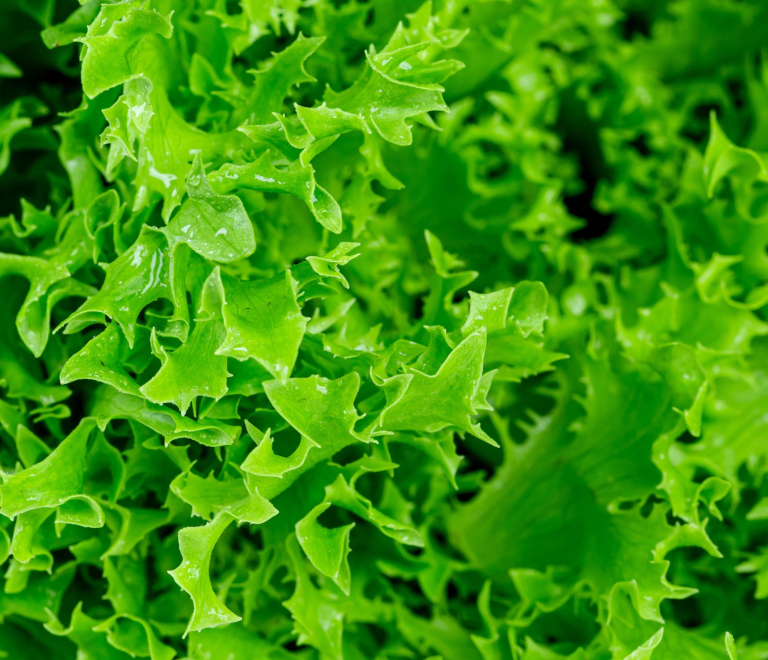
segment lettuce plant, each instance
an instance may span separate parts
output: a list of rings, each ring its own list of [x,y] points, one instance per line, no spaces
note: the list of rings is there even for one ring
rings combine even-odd
[[[724,660],[768,658],[768,136],[768,3],[758,0],[82,0],[4,0],[0,13],[0,246],[0,478],[0,656],[13,659],[302,660]]]

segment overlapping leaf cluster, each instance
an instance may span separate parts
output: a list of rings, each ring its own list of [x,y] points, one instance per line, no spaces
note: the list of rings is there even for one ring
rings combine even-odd
[[[768,7],[759,0],[487,0],[241,0],[7,1],[0,10],[0,278],[4,284],[0,330],[0,560],[0,656],[13,658],[249,660],[253,659],[660,660],[768,657],[768,320],[768,61],[765,56]]]

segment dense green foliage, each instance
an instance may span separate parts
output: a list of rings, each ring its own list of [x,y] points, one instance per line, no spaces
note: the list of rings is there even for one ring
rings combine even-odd
[[[128,0],[3,0],[0,6],[0,441],[0,657],[28,660],[173,660],[407,660],[712,660],[768,658],[768,70],[768,4],[763,0]]]

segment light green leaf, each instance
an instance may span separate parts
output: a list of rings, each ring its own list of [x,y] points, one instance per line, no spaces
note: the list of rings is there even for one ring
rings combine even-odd
[[[228,512],[240,523],[261,524],[277,514],[275,507],[268,501],[262,497],[248,479],[233,479],[224,481],[216,479],[211,473],[205,479],[191,472],[180,474],[172,483],[171,488],[178,497],[192,506],[192,515],[202,517],[207,520],[222,511]]]
[[[420,44],[383,52],[379,54],[366,53],[368,66],[363,74],[351,88],[339,93],[327,90],[323,99],[329,107],[360,115],[386,140],[396,145],[409,145],[412,141],[412,132],[405,119],[435,110],[444,111],[449,110],[442,98],[442,88],[434,82],[401,82],[394,73],[403,62],[412,69],[418,58],[418,54],[433,44],[426,42]]]
[[[211,628],[198,632],[194,632],[189,635],[189,653],[191,660],[208,660],[225,648],[231,656],[230,660],[253,660],[254,655],[269,658],[273,660],[290,660],[291,654],[282,648],[251,632],[241,624],[234,623],[222,628]]]
[[[97,632],[106,632],[106,639],[112,647],[126,653],[131,657],[148,657],[152,660],[172,660],[176,655],[175,651],[161,642],[150,625],[144,618],[128,613],[114,615],[99,624],[93,629]]]
[[[72,613],[69,626],[65,628],[58,619],[52,619],[45,623],[45,628],[54,635],[68,638],[75,643],[83,660],[128,660],[131,656],[115,648],[108,642],[105,634],[93,631],[99,622],[86,614],[82,610],[83,604],[79,602]]]
[[[193,250],[205,258],[210,260],[224,263],[234,261],[251,255],[256,246],[253,228],[241,200],[236,195],[217,195],[212,189],[204,172],[201,153],[197,151],[187,178],[187,191],[189,196],[167,227],[166,234],[172,247],[179,243],[186,243]]]
[[[331,578],[344,593],[350,595],[350,570],[348,560],[349,548],[349,535],[354,523],[330,529],[320,524],[316,519],[331,506],[331,502],[325,502],[314,507],[310,513],[297,523],[295,529],[297,539],[303,550],[314,566],[322,573]]]
[[[106,90],[136,77],[136,60],[142,57],[142,49],[136,47],[151,35],[158,35],[166,39],[170,38],[173,31],[170,16],[165,17],[153,9],[144,9],[126,3],[115,5],[104,5],[95,19],[88,27],[86,36],[73,39],[86,45],[82,66],[82,80],[83,90],[90,98],[94,98]]]
[[[96,422],[90,418],[85,418],[75,429],[52,453],[40,462],[15,474],[4,476],[4,483],[0,488],[0,504],[4,515],[11,518],[36,509],[56,508],[56,522],[94,527],[101,527],[104,523],[103,511],[94,499],[84,494],[85,464],[89,438]]]
[[[253,475],[264,477],[282,478],[285,473],[300,468],[305,462],[310,451],[314,448],[319,448],[318,444],[303,434],[299,445],[290,456],[286,457],[274,453],[273,446],[273,440],[268,429],[263,435],[246,419],[245,424],[248,433],[253,440],[258,443],[257,447],[251,451],[241,465],[241,469]]]
[[[149,79],[142,76],[125,81],[123,93],[113,106],[102,110],[108,122],[108,126],[101,135],[101,145],[110,147],[107,164],[107,171],[110,175],[125,156],[136,162],[135,147],[136,140],[145,134],[149,128],[153,112],[150,94],[152,90],[152,84]]]
[[[170,512],[146,508],[130,508],[115,504],[104,503],[104,507],[107,513],[107,526],[111,528],[110,544],[107,550],[103,553],[102,558],[124,555],[130,553],[140,541],[146,537],[150,532],[170,522]]]
[[[132,350],[117,323],[109,323],[103,332],[91,339],[85,347],[71,356],[62,369],[59,382],[66,384],[83,379],[90,379],[110,385],[120,392],[137,396],[141,394],[139,386],[125,369],[131,366],[139,367],[148,362],[147,350],[149,346],[147,330],[139,325],[136,329],[138,338]],[[137,371],[143,370],[137,367]]]
[[[29,280],[30,286],[16,319],[16,327],[22,340],[35,356],[39,357],[45,348],[49,337],[51,309],[60,299],[71,296],[85,296],[93,294],[95,290],[74,280],[64,280],[70,275],[65,264],[57,263],[34,257],[0,253],[0,277],[11,275],[19,275]]]
[[[289,269],[273,278],[262,280],[242,281],[226,275],[221,276],[225,301],[222,311],[227,336],[217,350],[217,354],[240,360],[251,358],[256,360],[275,378],[287,378],[293,369],[308,320],[302,315],[296,300],[296,284]]]
[[[187,626],[185,636],[191,632],[236,622],[242,618],[229,610],[214,592],[209,573],[209,566],[214,546],[233,519],[230,513],[223,511],[216,515],[212,521],[202,527],[184,528],[179,533],[179,545],[182,561],[179,567],[169,572],[178,585],[191,596],[194,604],[194,613]]]
[[[509,305],[515,288],[508,288],[499,291],[486,294],[480,294],[473,292],[469,292],[470,302],[470,310],[462,330],[463,334],[467,335],[481,328],[485,328],[487,333],[503,330],[506,326]]]
[[[5,78],[17,78],[22,76],[22,71],[6,56],[0,53],[0,77]]]
[[[435,433],[452,426],[469,433],[493,445],[498,444],[471,419],[478,414],[473,404],[481,382],[486,339],[485,331],[474,331],[456,347],[445,360],[435,375],[428,375],[415,370],[409,373],[394,376],[381,383],[387,396],[387,405],[381,414],[379,425],[383,431],[407,431]]]
[[[308,256],[307,261],[313,270],[321,277],[327,277],[338,280],[346,288],[350,287],[343,274],[339,271],[339,267],[347,264],[358,255],[352,255],[349,253],[360,245],[357,243],[341,242],[332,250],[321,257],[317,256]]]
[[[282,604],[290,611],[294,621],[294,629],[299,635],[298,644],[310,643],[328,657],[337,660],[342,660],[343,613],[336,602],[326,591],[317,589],[312,583],[295,535],[290,535],[287,541],[287,549],[295,571],[296,584],[293,596]]]
[[[299,198],[306,204],[317,221],[328,230],[337,234],[342,230],[341,210],[336,200],[324,189],[316,183],[312,167],[296,161],[284,169],[278,169],[272,162],[271,152],[267,151],[254,161],[243,165],[226,164],[209,175],[209,179],[214,189],[222,195],[236,189],[288,194]]]
[[[284,381],[271,380],[264,383],[265,392],[276,411],[312,444],[309,450],[300,446],[297,450],[300,456],[306,452],[300,468],[284,472],[279,479],[269,479],[260,490],[270,500],[275,492],[281,492],[290,486],[301,473],[320,462],[328,459],[345,447],[366,440],[355,431],[354,426],[359,417],[353,404],[360,386],[360,376],[356,373],[351,373],[337,380],[329,380],[316,376],[288,379]]]
[[[216,353],[225,336],[225,328],[218,320],[197,320],[187,341],[171,353],[167,352],[153,332],[152,341],[154,352],[160,357],[161,367],[154,377],[140,388],[140,392],[150,401],[158,404],[172,402],[184,416],[190,404],[197,396],[204,396],[219,400],[227,393],[226,381],[228,374],[226,357]]]
[[[261,124],[270,120],[274,111],[281,108],[283,100],[294,86],[306,82],[314,82],[314,78],[305,71],[304,61],[313,54],[323,42],[325,38],[307,38],[301,34],[284,50],[275,54],[263,70],[248,70],[254,77],[254,84],[247,91],[243,100],[239,103],[235,116],[235,124]]]
[[[87,29],[98,13],[101,6],[99,0],[87,0],[61,23],[47,27],[41,32],[41,37],[47,48],[55,48],[71,44],[79,37],[85,36]]]
[[[120,325],[130,347],[135,344],[137,319],[142,310],[153,301],[163,298],[173,301],[173,295],[170,278],[170,257],[168,244],[163,232],[145,225],[136,241],[131,248],[106,267],[106,277],[103,285],[97,294],[91,297],[74,313],[66,320],[65,324],[71,324],[79,317],[87,317],[95,312],[105,314]]]
[[[326,494],[325,501],[349,510],[375,526],[384,534],[404,544],[421,547],[425,544],[421,535],[412,525],[400,522],[386,515],[373,506],[372,502],[357,492],[346,481],[340,474],[335,481],[325,489]]]
[[[139,397],[128,394],[121,394],[112,388],[104,386],[97,391],[91,413],[97,420],[103,430],[112,419],[128,419],[133,420],[162,435],[167,445],[177,439],[188,438],[203,445],[215,447],[232,444],[239,435],[240,429],[214,420],[199,422],[182,416],[175,410],[146,401]]]

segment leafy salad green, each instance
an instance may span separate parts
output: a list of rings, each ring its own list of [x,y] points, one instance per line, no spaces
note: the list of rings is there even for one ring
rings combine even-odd
[[[0,658],[79,660],[368,660],[756,660],[768,658],[768,16],[763,0],[18,0],[5,0],[0,9],[0,479]]]

